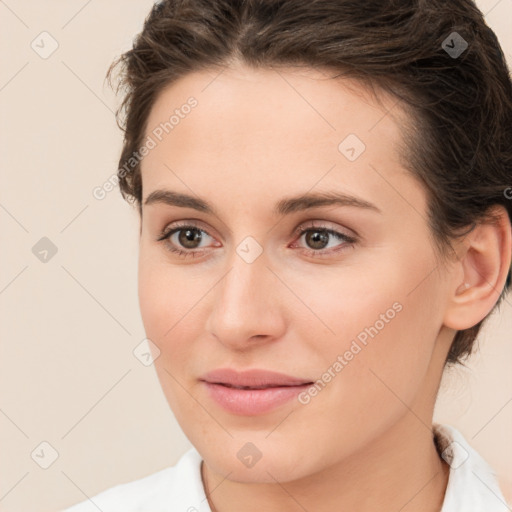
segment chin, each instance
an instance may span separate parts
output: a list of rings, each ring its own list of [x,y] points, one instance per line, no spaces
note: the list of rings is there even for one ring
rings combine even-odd
[[[244,436],[244,440],[233,438],[223,444],[219,443],[213,450],[211,444],[202,448],[199,443],[195,445],[197,449],[210,468],[217,473],[223,475],[229,475],[229,480],[241,483],[271,483],[292,481],[308,475],[310,471],[301,464],[308,458],[301,450],[293,446],[286,446],[276,436],[275,443],[265,440],[263,436],[260,442],[256,440],[252,443],[246,440],[249,436]]]

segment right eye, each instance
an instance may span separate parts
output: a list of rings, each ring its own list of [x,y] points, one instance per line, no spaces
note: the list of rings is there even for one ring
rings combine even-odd
[[[165,241],[165,247],[171,252],[183,257],[191,256],[195,257],[197,252],[202,252],[202,248],[197,249],[204,239],[204,235],[211,237],[206,231],[194,225],[188,224],[184,224],[178,225],[174,224],[164,230],[156,241]]]

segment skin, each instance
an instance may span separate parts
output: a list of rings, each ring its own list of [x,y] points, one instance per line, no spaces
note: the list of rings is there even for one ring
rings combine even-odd
[[[139,304],[146,333],[161,353],[154,363],[164,394],[182,429],[204,459],[204,476],[217,512],[251,511],[440,511],[450,469],[436,452],[431,431],[433,408],[446,356],[456,330],[473,326],[491,311],[504,284],[511,255],[510,223],[504,209],[497,225],[481,224],[457,245],[457,257],[443,264],[436,255],[427,224],[425,190],[403,166],[398,156],[402,113],[393,99],[380,95],[380,105],[356,82],[326,79],[324,72],[303,69],[257,70],[235,65],[221,72],[210,70],[189,74],[161,92],[150,111],[145,137],[193,95],[199,103],[142,161],[143,201],[156,189],[167,189],[203,198],[212,204],[218,215],[161,203],[142,205],[139,263]],[[360,332],[372,325],[396,302],[403,307],[306,406],[294,400],[266,414],[248,417],[230,414],[211,400],[199,378],[206,372],[221,367],[270,369],[315,382],[345,352]],[[303,193],[336,190],[375,204],[380,212],[350,206],[323,206],[282,216],[272,213],[273,206],[281,199]],[[293,231],[300,226],[311,227],[307,222],[358,237],[353,245],[331,236],[323,246]],[[184,247],[176,233],[171,240],[157,241],[163,231],[179,221],[202,229],[202,241]],[[365,142],[366,150],[352,163],[337,148],[350,132]],[[250,264],[237,254],[237,246],[250,235],[264,251]],[[263,455],[250,469],[240,462],[236,453],[250,441]],[[169,251],[169,246],[197,254],[183,258]]]

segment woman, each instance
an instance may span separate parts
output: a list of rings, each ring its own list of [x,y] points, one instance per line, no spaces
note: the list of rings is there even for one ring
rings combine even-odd
[[[502,50],[473,1],[239,0],[168,0],[155,5],[130,50],[110,68],[122,64],[120,86],[124,86],[125,138],[118,173],[122,196],[136,204],[140,215],[139,298],[143,321],[164,395],[193,448],[175,466],[112,488],[68,510],[137,511],[397,511],[488,512],[509,510],[491,468],[454,427],[431,422],[443,370],[468,358],[481,325],[502,300],[510,283],[512,148],[512,86]]]

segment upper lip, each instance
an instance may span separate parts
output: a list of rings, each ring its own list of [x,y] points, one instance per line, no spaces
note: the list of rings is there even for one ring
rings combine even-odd
[[[239,387],[264,388],[282,386],[293,386],[313,383],[310,380],[298,378],[281,373],[259,369],[253,369],[240,372],[230,368],[221,368],[208,372],[199,379],[207,382]]]

